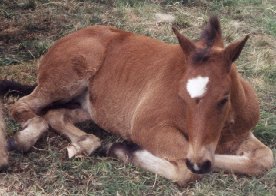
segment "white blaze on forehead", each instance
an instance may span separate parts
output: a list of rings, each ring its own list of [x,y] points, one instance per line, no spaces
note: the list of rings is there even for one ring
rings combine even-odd
[[[206,77],[198,76],[193,78],[192,78],[188,80],[187,85],[186,87],[188,92],[192,99],[193,98],[199,98],[203,96],[207,90],[207,85],[209,81],[209,77]]]

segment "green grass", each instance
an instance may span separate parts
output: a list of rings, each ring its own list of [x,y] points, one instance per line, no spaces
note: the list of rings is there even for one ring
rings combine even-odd
[[[184,1],[170,0],[146,1],[122,0],[75,0],[61,1],[39,0],[25,0],[15,1],[3,0],[0,4],[0,79],[13,79],[20,82],[34,84],[36,77],[36,61],[52,44],[57,39],[68,33],[89,25],[99,24],[110,25],[130,31],[150,36],[168,42],[177,42],[171,30],[172,25],[178,26],[182,33],[193,39],[197,38],[203,23],[207,20],[210,15],[219,14],[226,44],[250,33],[251,37],[237,62],[239,71],[254,87],[257,91],[261,106],[261,118],[253,133],[272,149],[275,157],[276,153],[276,91],[275,87],[276,79],[276,34],[275,30],[276,12],[275,2],[271,0],[225,0],[219,1],[201,0],[197,1],[189,0]],[[66,148],[68,141],[52,132],[48,132],[28,154],[10,153],[10,167],[8,172],[0,174],[0,195],[7,195],[163,195],[276,195],[276,167],[261,177],[238,176],[233,174],[216,173],[207,175],[200,181],[183,188],[161,177],[130,165],[126,165],[110,158],[102,158],[95,156],[85,158],[68,160],[66,156]],[[176,19],[174,24],[162,23],[157,23],[155,13],[168,13],[174,15]],[[12,134],[20,129],[18,125],[7,117],[6,121],[8,134]],[[17,99],[7,96],[4,100],[6,107]],[[93,126],[85,124],[80,126],[89,132],[94,130]],[[104,142],[119,140],[113,136],[107,136]]]

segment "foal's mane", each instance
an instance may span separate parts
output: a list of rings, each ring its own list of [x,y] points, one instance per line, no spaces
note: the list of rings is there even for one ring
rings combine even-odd
[[[215,43],[217,41],[221,41],[216,39],[221,38],[222,33],[221,32],[221,27],[218,18],[215,16],[214,16],[210,18],[208,23],[205,27],[201,34],[200,39],[200,41],[202,41],[206,47],[212,47]]]
[[[196,49],[192,55],[192,62],[193,64],[197,64],[205,62],[209,59],[210,55],[210,49],[215,45],[223,44],[222,43],[221,36],[222,36],[220,24],[218,18],[215,16],[214,16],[210,18],[209,21],[203,30],[200,37],[199,41],[202,43],[203,47],[204,48],[200,48]]]

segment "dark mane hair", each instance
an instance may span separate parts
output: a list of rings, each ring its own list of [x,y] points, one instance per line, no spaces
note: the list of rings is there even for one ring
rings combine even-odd
[[[207,24],[203,30],[200,37],[200,41],[203,43],[203,47],[205,48],[196,49],[192,55],[192,62],[193,64],[197,64],[205,62],[209,59],[210,55],[210,48],[214,45],[217,38],[221,37],[221,29],[219,21],[217,17],[216,16],[212,16],[209,20]]]
[[[216,16],[212,16],[209,20],[208,24],[205,27],[201,34],[200,39],[201,40],[203,41],[207,48],[208,47],[212,47],[215,41],[216,37],[221,36],[221,29],[219,21],[217,17]]]
[[[210,47],[208,47],[201,49],[197,49],[192,55],[192,64],[199,64],[205,62],[209,59],[210,55]]]

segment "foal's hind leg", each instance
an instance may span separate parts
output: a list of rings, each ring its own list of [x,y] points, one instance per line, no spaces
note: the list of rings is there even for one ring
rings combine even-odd
[[[36,142],[40,138],[42,134],[48,130],[48,123],[42,117],[38,116],[39,113],[43,108],[56,101],[67,101],[80,94],[85,90],[86,86],[84,85],[80,85],[81,82],[73,80],[65,86],[61,84],[61,86],[55,79],[50,83],[51,78],[49,78],[49,83],[47,79],[47,81],[37,86],[31,94],[20,99],[12,106],[11,112],[14,119],[21,124],[23,130],[16,133],[14,139],[10,139],[10,144],[20,151],[24,152],[29,150]],[[54,81],[56,83],[54,85],[53,82]]]
[[[25,152],[29,150],[31,146],[33,146],[36,142],[41,136],[42,134],[48,130],[48,126],[47,122],[36,114],[39,110],[50,103],[51,103],[51,99],[47,96],[42,96],[37,86],[33,93],[18,100],[12,107],[11,113],[14,119],[21,124],[23,130],[16,133],[13,139],[9,139],[9,145],[11,149],[15,148],[20,151]]]
[[[237,173],[245,174],[250,175],[258,175],[263,173],[267,170],[272,168],[274,160],[273,159],[273,154],[270,148],[265,145],[261,142],[251,133],[248,138],[243,141],[236,151],[235,155],[215,155],[215,161],[214,165],[215,169],[220,169]]]
[[[79,108],[77,109],[64,109],[52,110],[48,111],[46,115],[44,117],[52,128],[56,130],[57,132],[62,134],[64,135],[71,140],[71,144],[67,149],[69,158],[71,158],[78,155],[89,155],[100,146],[101,143],[99,138],[92,134],[87,134],[75,126],[74,123],[82,122],[86,120],[90,120],[91,118],[89,114],[85,111]]]

